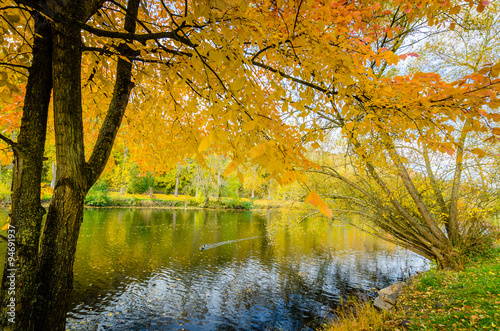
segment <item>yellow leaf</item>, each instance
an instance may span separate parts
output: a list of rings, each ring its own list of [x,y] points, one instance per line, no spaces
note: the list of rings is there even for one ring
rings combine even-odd
[[[206,150],[211,146],[213,142],[213,138],[212,134],[210,134],[203,138],[198,148],[198,151],[201,152]]]
[[[1,229],[1,230],[5,230],[9,228],[10,222],[10,217],[8,217],[7,222]]]
[[[251,122],[247,122],[242,125],[242,130],[248,132],[248,131],[252,131],[254,130],[256,126],[256,122],[254,121],[249,121]]]
[[[306,203],[309,203],[318,208],[319,208],[320,212],[326,216],[330,218],[334,215],[333,214],[326,204],[317,194],[313,189],[308,195],[305,200]]]
[[[256,146],[255,146],[250,149],[248,153],[250,157],[251,158],[253,159],[265,153],[267,148],[266,144],[260,144]]]
[[[244,178],[241,172],[238,170],[237,175],[237,176],[239,180],[241,185],[244,185]]]
[[[229,164],[226,168],[223,174],[223,177],[225,177],[235,170],[238,166],[238,164],[237,162],[233,160],[233,161],[229,163]]]
[[[300,172],[298,173],[296,173],[297,180],[303,183],[305,183],[307,181],[307,177],[304,173]]]
[[[286,173],[285,173],[282,178],[282,185],[285,186],[290,184],[295,181],[296,177],[296,176],[295,172],[291,171],[290,171]]]

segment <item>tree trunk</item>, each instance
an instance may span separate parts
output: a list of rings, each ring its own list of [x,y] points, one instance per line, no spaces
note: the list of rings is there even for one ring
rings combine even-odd
[[[131,80],[132,63],[118,58],[115,87],[106,117],[100,129],[98,137],[88,163],[85,162],[81,97],[81,37],[79,28],[62,24],[54,23],[53,30],[54,121],[56,136],[57,173],[56,186],[50,205],[41,240],[37,278],[38,287],[36,293],[37,303],[34,309],[33,319],[36,330],[64,330],[69,297],[72,288],[73,268],[80,226],[83,220],[83,206],[85,195],[102,173],[108,159],[125,111],[133,84]],[[135,20],[138,12],[139,0],[130,0],[125,21],[125,31],[135,32]],[[123,45],[125,50],[131,50]]]
[[[273,179],[270,179],[268,186],[268,195],[267,199],[270,200],[271,200],[272,196],[271,195],[272,191],[272,187]]]
[[[57,172],[55,162],[56,161],[52,161],[52,174],[51,185],[50,185],[53,190],[55,187]]]
[[[217,201],[220,202],[221,196],[221,187],[222,185],[221,180],[221,176],[220,171],[217,175]]]
[[[66,25],[54,24],[53,29],[53,66],[54,88],[54,123],[55,127],[57,171],[56,184],[53,197],[51,201],[41,241],[39,261],[39,269],[37,275],[37,302],[33,319],[37,329],[44,330],[64,330],[65,320],[69,294],[72,288],[72,281],[74,256],[80,225],[83,219],[83,201],[88,188],[86,177],[83,137],[83,127],[81,97],[81,38],[79,29]]]
[[[467,137],[469,125],[470,125],[469,120],[466,121],[463,128],[462,128],[460,137],[457,146],[457,153],[455,163],[455,167],[452,190],[450,198],[450,204],[449,219],[445,224],[448,235],[455,246],[460,245],[460,231],[458,221],[459,214],[458,211],[459,189],[460,189],[461,177],[463,169],[463,163],[464,149],[465,141]]]
[[[125,174],[127,158],[128,154],[128,149],[126,145],[123,159],[123,164],[121,174],[121,182],[120,195],[124,196],[126,189],[126,178]]]
[[[178,193],[180,177],[180,168],[181,167],[177,166],[176,177],[175,187],[174,196],[177,197],[178,197]]]
[[[42,167],[47,121],[48,109],[52,87],[51,52],[51,36],[50,27],[46,18],[38,14],[33,14],[35,34],[33,45],[33,57],[27,85],[20,131],[17,144],[14,149],[15,157],[11,214],[11,224],[9,234],[15,234],[15,265],[10,264],[8,251],[5,260],[0,303],[2,311],[1,318],[1,324],[5,330],[7,325],[14,330],[31,330],[31,316],[35,299],[35,281],[39,239],[43,216],[45,212],[40,203]],[[7,305],[11,302],[15,302],[15,314]],[[12,292],[10,286],[12,279],[13,285]]]
[[[198,165],[196,166],[197,168],[196,179],[195,198],[198,198],[199,194],[200,186],[200,180],[201,182],[200,175],[200,169]]]

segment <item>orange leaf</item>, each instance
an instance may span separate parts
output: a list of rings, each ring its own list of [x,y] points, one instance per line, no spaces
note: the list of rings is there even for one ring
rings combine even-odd
[[[308,195],[305,200],[306,203],[309,203],[318,208],[319,208],[320,212],[326,216],[330,218],[334,215],[333,214],[332,211],[328,208],[327,204],[321,199],[313,189]]]
[[[477,155],[480,158],[485,157],[487,153],[481,149],[479,148],[473,148],[471,151],[472,153]]]
[[[0,162],[2,166],[8,165],[8,164],[12,163],[12,159],[13,153],[11,152],[4,153],[0,152]]]

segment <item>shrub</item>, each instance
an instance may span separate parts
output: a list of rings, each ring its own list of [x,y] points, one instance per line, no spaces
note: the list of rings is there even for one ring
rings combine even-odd
[[[230,209],[234,209],[238,206],[239,202],[237,199],[233,198],[231,199],[222,199],[221,203],[222,203],[223,206]]]
[[[10,202],[11,190],[12,172],[12,170],[3,170],[0,176],[0,202],[4,202],[6,203]]]
[[[95,183],[89,191],[85,198],[85,202],[87,205],[98,206],[105,206],[110,204],[111,200],[108,195],[108,184],[106,180],[100,180]]]
[[[242,201],[240,205],[245,209],[249,210],[253,208],[253,202],[249,201]]]
[[[133,194],[136,193],[142,194],[148,191],[150,187],[153,187],[154,183],[154,178],[150,173],[142,175],[136,170],[132,169],[131,172],[131,179],[128,187],[127,188],[127,193]]]

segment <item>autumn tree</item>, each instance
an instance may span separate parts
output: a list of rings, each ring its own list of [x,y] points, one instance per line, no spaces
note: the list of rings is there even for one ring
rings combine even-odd
[[[425,134],[423,141],[433,143],[435,148],[450,147],[434,131],[444,129],[448,120],[470,118],[475,130],[480,116],[490,119],[491,113],[478,111],[482,103],[492,105],[491,81],[483,74],[468,77],[464,83],[448,84],[431,75],[418,75],[390,80],[379,76],[376,68],[397,62],[396,47],[408,25],[428,15],[428,21],[437,22],[444,12],[461,10],[456,4],[434,0],[409,1],[396,0],[383,6],[374,1],[353,2],[333,1],[329,4],[313,1],[226,1],[113,1],[95,0],[63,2],[21,0],[7,3],[1,8],[3,28],[2,53],[9,55],[1,65],[28,75],[21,126],[16,141],[2,134],[0,138],[14,150],[15,160],[12,200],[11,227],[16,229],[16,282],[16,323],[8,326],[18,330],[63,330],[72,279],[72,269],[80,225],[82,221],[84,197],[105,168],[120,127],[123,141],[133,155],[141,155],[145,168],[154,169],[189,154],[201,165],[209,153],[228,155],[233,159],[222,174],[243,177],[240,166],[249,161],[260,164],[275,181],[283,185],[305,179],[304,170],[312,165],[305,157],[306,147],[324,139],[325,119],[343,129],[363,155],[356,137],[362,138],[371,133],[370,127],[380,128],[373,145],[391,152],[396,140],[406,133],[405,128],[421,129]],[[40,201],[40,182],[49,103],[51,92],[53,96],[54,128],[57,166],[56,184],[43,229]],[[437,223],[419,208],[422,215],[411,225],[416,229],[423,224],[430,224],[432,234],[424,243],[442,242],[442,253],[451,249]],[[8,268],[6,263],[2,285],[2,323],[7,326]],[[395,156],[404,184],[410,183]],[[95,125],[95,130],[86,133],[83,123]],[[397,119],[394,132],[383,131]],[[13,76],[7,78],[11,90],[15,84]],[[442,117],[435,117],[436,109],[445,110]],[[496,77],[498,67],[491,67],[491,77]],[[408,109],[417,110],[412,118]],[[363,159],[369,164],[379,160]]]
[[[108,111],[92,154],[87,162],[85,161],[81,96],[82,25],[102,7],[102,1],[73,2],[63,5],[33,1],[18,5],[14,4],[2,8],[9,32],[22,38],[22,47],[31,48],[32,57],[27,84],[20,132],[16,143],[2,134],[1,138],[13,148],[16,158],[14,170],[11,222],[10,227],[16,231],[16,263],[9,266],[7,258],[2,285],[2,323],[5,327],[9,322],[6,313],[8,300],[8,269],[17,268],[15,295],[15,323],[9,326],[17,330],[44,329],[58,330],[64,328],[65,314],[72,281],[72,268],[79,228],[82,218],[84,196],[99,176],[107,160],[132,88],[131,75],[132,63],[124,56],[134,56],[129,47],[121,46],[122,58],[118,59],[115,87]],[[54,94],[55,135],[57,159],[57,181],[41,240],[40,235],[44,210],[40,205],[40,182],[50,96],[52,89]],[[131,1],[124,19],[124,33],[134,34],[135,30],[139,1]],[[3,40],[3,51],[7,52],[16,43],[11,40]],[[17,58],[13,56],[16,60],[6,64],[10,67],[28,69],[27,65],[17,63]],[[32,29],[31,36],[24,35]]]
[[[474,172],[468,165],[485,154],[484,149],[467,143],[473,137],[477,140],[495,141],[499,131],[496,123],[500,120],[497,112],[500,65],[479,60],[474,71],[454,81],[445,81],[436,73],[415,73],[405,76],[395,76],[392,66],[415,53],[404,54],[405,38],[423,36],[421,28],[440,24],[442,29],[451,25],[442,19],[450,15],[455,18],[462,10],[460,5],[446,2],[441,5],[429,4],[434,11],[417,10],[422,4],[395,2],[390,4],[338,4],[328,10],[313,7],[308,12],[288,17],[279,9],[268,7],[283,19],[268,23],[272,29],[286,33],[288,38],[280,42],[266,44],[253,54],[251,63],[268,71],[269,77],[279,77],[284,83],[274,85],[274,95],[280,95],[285,117],[287,113],[292,118],[302,118],[296,125],[304,133],[302,141],[317,149],[325,138],[337,130],[348,143],[351,169],[345,173],[327,164],[317,171],[337,180],[350,189],[329,196],[350,202],[349,207],[340,212],[360,212],[372,221],[373,233],[389,241],[397,243],[435,261],[443,268],[457,268],[463,255],[488,237],[488,225],[480,220],[485,216],[479,211],[472,214],[460,193],[471,193],[475,189],[464,189],[474,181],[462,184],[466,166],[471,177]],[[431,161],[436,152],[448,155],[447,164],[452,175],[438,177]],[[331,217],[332,213],[316,194],[312,194],[306,199],[321,207],[324,213]],[[351,23],[349,38],[343,38],[341,28],[346,16]],[[297,21],[307,18],[310,28],[296,33]],[[303,41],[300,33],[308,33],[316,36],[313,43]],[[473,205],[481,204],[479,196],[469,197]],[[486,3],[479,3],[477,11],[484,11]],[[330,25],[325,25],[321,18],[329,16]],[[424,167],[416,170],[415,160]]]
[[[273,109],[260,109],[258,100],[263,99],[260,86],[248,84],[245,78],[248,68],[241,51],[236,52],[246,41],[236,22],[248,8],[245,4],[219,3],[212,5],[202,2],[151,2],[141,7],[139,1],[105,3],[97,1],[68,1],[63,4],[50,1],[23,1],[8,3],[2,8],[3,28],[9,37],[2,39],[2,52],[11,56],[4,65],[28,75],[20,132],[16,142],[3,134],[1,139],[13,149],[16,158],[10,227],[16,231],[16,247],[15,266],[6,264],[2,286],[2,324],[18,330],[41,329],[62,331],[72,282],[72,269],[80,225],[82,221],[84,197],[104,169],[130,99],[136,111],[128,117],[124,127],[124,134],[130,141],[125,145],[148,146],[150,142],[157,140],[159,148],[163,147],[160,137],[169,144],[183,142],[176,155],[194,152],[202,163],[204,154],[216,140],[226,141],[242,136],[241,152],[263,137],[237,128],[259,114],[275,128],[280,139],[287,136],[287,127],[273,122],[269,116],[279,117]],[[52,91],[53,101],[57,173],[53,197],[42,229],[43,209],[40,205],[40,182],[49,103]],[[12,267],[18,269],[16,291],[15,324],[8,324],[7,305],[10,301],[8,271]],[[167,124],[157,136],[153,129],[149,135],[144,135],[151,120],[158,119]],[[96,129],[86,136],[83,123],[96,124]],[[232,38],[221,40],[218,36],[226,34]],[[103,100],[108,100],[107,110],[103,110]],[[254,93],[242,88],[247,85],[251,86]],[[156,161],[153,157],[150,162],[153,167]],[[22,49],[23,56],[15,55]],[[136,74],[132,79],[133,66]]]

